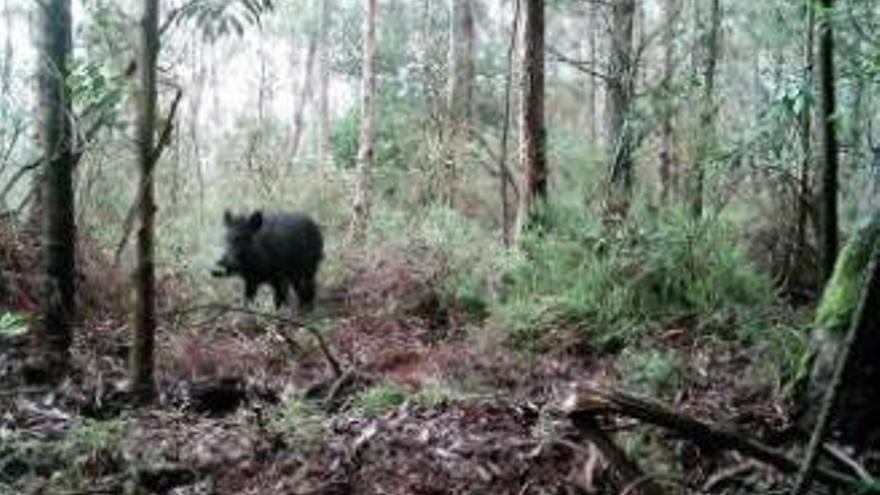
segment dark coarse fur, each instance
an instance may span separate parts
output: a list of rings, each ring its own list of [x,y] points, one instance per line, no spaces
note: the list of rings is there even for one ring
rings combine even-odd
[[[215,276],[227,276],[238,275],[245,280],[245,298],[249,303],[253,300],[260,285],[267,283],[273,288],[275,306],[280,307],[288,302],[288,293],[291,286],[296,293],[301,307],[310,308],[314,300],[316,289],[316,275],[323,256],[323,238],[319,227],[309,216],[299,213],[283,213],[263,214],[260,210],[248,215],[233,215],[227,211],[223,216],[226,229],[226,251],[218,263],[220,269],[213,272]]]

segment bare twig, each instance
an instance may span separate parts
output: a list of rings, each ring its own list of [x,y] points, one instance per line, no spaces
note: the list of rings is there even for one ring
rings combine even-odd
[[[607,83],[611,78],[611,76],[605,72],[597,70],[595,63],[587,61],[575,59],[563,54],[561,51],[552,46],[548,46],[547,51],[552,57],[550,60],[566,64],[586,74],[591,75]]]
[[[154,149],[151,154],[152,165],[155,164],[161,156],[162,151],[166,148],[170,140],[171,134],[174,127],[174,119],[183,93],[181,89],[177,88],[176,93],[161,133]],[[127,244],[134,226],[137,215],[141,202],[141,197],[138,195],[128,209],[123,225],[122,235],[114,251],[113,259],[114,266],[118,266],[123,252]],[[155,167],[150,166],[150,174],[152,175]]]
[[[867,469],[846,453],[840,449],[830,444],[824,444],[823,447],[824,451],[835,461],[849,469],[858,476],[861,481],[867,484],[874,484],[878,481],[867,471]]]

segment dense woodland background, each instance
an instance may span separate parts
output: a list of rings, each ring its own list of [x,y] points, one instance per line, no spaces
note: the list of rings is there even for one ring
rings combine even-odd
[[[880,208],[880,3],[869,0],[0,0],[0,493],[726,493],[872,493],[880,466],[876,363]],[[225,211],[304,211],[323,227],[325,250],[315,311],[273,310],[265,287],[255,305],[242,306],[240,281],[210,277],[222,252]]]

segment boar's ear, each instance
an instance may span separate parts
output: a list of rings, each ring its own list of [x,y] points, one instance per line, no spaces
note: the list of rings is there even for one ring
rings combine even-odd
[[[224,209],[223,220],[225,225],[230,226],[233,222],[233,217],[231,213],[227,208],[225,211]]]
[[[248,226],[254,231],[259,230],[263,223],[263,215],[261,211],[257,210],[250,217],[248,221]]]

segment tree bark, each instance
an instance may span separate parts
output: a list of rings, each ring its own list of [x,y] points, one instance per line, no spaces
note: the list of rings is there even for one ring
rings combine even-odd
[[[812,115],[813,107],[804,96],[804,103],[801,116],[801,147],[802,155],[798,180],[798,192],[796,200],[796,232],[795,247],[798,264],[802,265],[807,258],[808,247],[807,236],[807,225],[809,216],[811,192],[810,165],[812,158]],[[814,13],[813,0],[806,0],[804,4],[805,14],[805,28],[806,34],[804,44],[804,88],[811,88],[813,83],[814,31]]]
[[[699,138],[697,157],[692,175],[693,184],[691,202],[691,208],[692,216],[697,219],[702,218],[705,172],[706,162],[715,148],[716,141],[715,128],[716,105],[714,99],[716,69],[719,51],[718,37],[721,19],[720,0],[711,0],[709,16],[709,25],[705,34],[704,53],[702,68],[703,89],[700,118],[700,129],[704,135]]]
[[[448,105],[449,125],[445,156],[443,161],[444,171],[443,201],[450,206],[454,203],[456,187],[458,163],[463,155],[462,149],[466,143],[472,110],[474,66],[474,23],[471,0],[451,0],[450,49],[450,72],[448,96]]]
[[[14,51],[12,35],[13,23],[13,14],[8,0],[5,0],[3,9],[6,34],[4,38],[3,59],[0,68],[0,90],[4,94],[9,94],[11,87],[12,74],[14,63]]]
[[[820,279],[822,287],[829,280],[833,271],[838,249],[838,148],[835,118],[835,84],[833,51],[834,47],[833,31],[830,18],[834,7],[834,0],[818,0],[819,13],[817,26],[818,40],[816,66],[816,73],[818,85],[818,111],[817,120],[818,160],[817,169],[821,172],[819,245],[820,261]]]
[[[318,58],[319,65],[318,116],[319,164],[325,165],[332,160],[332,152],[329,107],[330,52],[328,48],[330,41],[330,16],[333,9],[333,0],[322,0],[320,23],[319,29]]]
[[[42,363],[51,378],[58,378],[65,372],[69,361],[69,348],[72,341],[72,328],[75,311],[75,238],[73,172],[74,158],[70,98],[67,87],[68,63],[72,49],[72,35],[71,6],[69,0],[52,0],[45,3],[41,16],[41,36],[39,78],[39,93],[41,113],[41,138],[45,161],[37,184],[42,190],[39,210],[44,216],[41,223],[43,230],[43,253],[46,275],[43,291],[43,319],[39,344],[44,352]]]
[[[610,176],[612,186],[622,190],[627,199],[631,191],[633,178],[632,147],[632,137],[627,121],[631,108],[633,93],[632,41],[634,26],[635,0],[614,0],[612,4],[612,17],[609,35],[610,41],[609,70],[606,93],[607,127]]]
[[[587,106],[589,133],[589,137],[593,146],[597,146],[599,138],[598,129],[598,108],[597,93],[598,79],[595,73],[591,72],[588,76],[588,87]],[[599,30],[600,21],[598,7],[595,2],[590,2],[588,9],[588,17],[587,21],[589,52],[589,61],[592,66],[598,66],[598,49],[597,45],[598,39],[597,33]]]
[[[377,0],[364,0],[362,78],[361,101],[361,126],[356,171],[356,180],[353,207],[354,211],[353,234],[357,237],[363,236],[370,218],[371,202],[371,170],[374,164],[375,127],[376,59],[376,34]]]
[[[318,43],[318,33],[315,33],[310,36],[303,73],[303,79],[297,95],[294,109],[293,122],[293,127],[288,155],[290,160],[294,161],[298,155],[304,127],[304,121],[303,116],[305,107],[310,97],[312,90],[312,76],[314,64]]]
[[[880,302],[880,249],[876,244],[872,248],[865,277],[865,287],[861,288],[861,292],[850,322],[849,327],[837,353],[831,379],[822,401],[817,419],[803,463],[791,495],[802,495],[809,489],[815,475],[816,464],[838,400],[838,396],[844,384],[844,379],[851,364],[850,357],[856,354],[855,347],[860,337],[876,331],[867,315],[868,308],[877,308]]]
[[[153,377],[154,359],[154,337],[156,325],[154,247],[154,216],[156,208],[154,200],[155,134],[155,120],[157,95],[156,80],[157,59],[159,48],[159,9],[158,0],[144,0],[140,30],[139,63],[139,85],[137,98],[136,139],[139,169],[139,224],[137,234],[137,264],[134,280],[135,287],[134,340],[131,350],[131,390],[140,400],[149,400],[155,393]]]
[[[661,130],[660,177],[661,185],[661,203],[668,203],[675,187],[676,172],[674,169],[677,162],[675,148],[675,135],[673,125],[674,112],[673,105],[667,104],[664,109]],[[664,47],[663,64],[663,78],[662,82],[665,98],[670,99],[674,74],[674,66],[673,61],[675,50],[675,20],[677,16],[677,0],[664,0],[663,7],[664,24],[662,38],[662,43]]]
[[[525,230],[537,221],[537,214],[547,197],[546,133],[544,119],[544,0],[524,0],[522,35],[522,52],[520,60],[520,102],[518,119],[520,136],[519,157],[523,178],[517,222],[517,236],[521,236]]]

